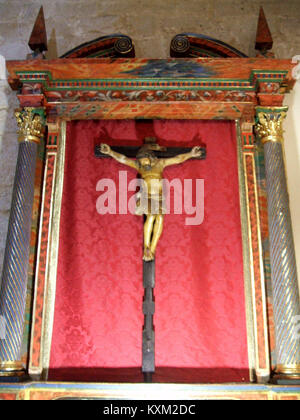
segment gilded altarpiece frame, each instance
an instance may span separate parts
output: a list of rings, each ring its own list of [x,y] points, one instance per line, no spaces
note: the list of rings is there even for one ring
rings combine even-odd
[[[46,380],[49,364],[54,308],[61,200],[62,196],[67,121],[87,119],[202,119],[209,120],[220,119],[235,121],[237,137],[237,153],[238,157],[242,231],[250,377],[253,383],[268,383],[274,363],[271,356],[274,348],[272,309],[271,298],[267,292],[266,278],[269,270],[263,244],[268,235],[268,226],[264,181],[260,176],[258,145],[254,133],[256,105],[272,106],[281,105],[285,94],[292,86],[292,65],[288,60],[227,58],[223,59],[179,59],[157,60],[125,59],[76,59],[44,61],[8,62],[11,86],[20,89],[18,97],[22,107],[43,106],[46,110],[48,132],[46,142],[46,154],[41,204],[39,235],[38,239],[33,311],[30,343],[29,372],[36,380]],[[210,396],[210,391],[193,385],[184,387],[183,395]],[[240,385],[237,394],[233,396],[232,389],[219,388],[220,395],[241,398],[251,391]],[[274,396],[274,388],[255,389],[262,399]],[[109,395],[119,395],[127,390],[110,388]],[[99,397],[108,395],[103,389],[90,391]],[[81,391],[75,390],[76,395],[86,395],[86,389]],[[176,76],[171,72],[175,64]],[[71,394],[67,389],[62,396]],[[49,390],[49,399],[53,392]],[[212,399],[216,391],[212,391]]]

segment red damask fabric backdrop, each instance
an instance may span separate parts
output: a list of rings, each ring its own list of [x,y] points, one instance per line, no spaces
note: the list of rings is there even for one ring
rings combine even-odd
[[[98,180],[111,177],[118,187],[119,171],[127,171],[128,183],[137,176],[135,171],[109,159],[94,158],[94,146],[104,141],[110,144],[141,145],[145,136],[156,136],[160,144],[170,146],[192,146],[201,144],[207,146],[207,159],[203,161],[189,161],[179,166],[169,167],[165,172],[166,179],[193,179],[204,179],[204,222],[197,226],[186,226],[185,221],[187,215],[170,214],[165,217],[164,232],[157,249],[155,298],[156,304],[155,324],[157,373],[153,380],[160,382],[221,382],[249,380],[239,195],[236,138],[234,123],[222,121],[151,121],[77,121],[68,123],[64,184],[62,205],[56,298],[49,380],[100,381],[143,381],[140,373],[143,317],[142,312],[143,289],[142,284],[142,252],[143,218],[131,214],[99,215],[96,209],[97,198],[103,193],[95,191]]]

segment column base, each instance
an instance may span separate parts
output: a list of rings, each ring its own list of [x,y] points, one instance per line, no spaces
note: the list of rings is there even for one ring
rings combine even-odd
[[[298,365],[278,365],[276,368],[275,373],[272,379],[272,382],[279,384],[300,384],[300,364],[296,364]]]
[[[20,362],[15,362],[7,361],[5,362],[0,362],[0,381],[1,381],[5,378],[22,378],[24,377],[26,373],[23,364]]]

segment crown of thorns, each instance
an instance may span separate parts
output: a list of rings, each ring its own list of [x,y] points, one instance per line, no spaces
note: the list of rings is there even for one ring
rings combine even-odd
[[[137,159],[145,158],[154,159],[156,156],[154,152],[146,146],[143,146],[138,152],[136,158],[137,156]]]
[[[156,139],[157,138],[151,137],[146,137],[145,139],[145,143],[139,150],[137,154],[137,159],[145,158],[154,159],[156,156],[154,152],[155,151],[161,151],[166,150],[166,148],[157,144]]]

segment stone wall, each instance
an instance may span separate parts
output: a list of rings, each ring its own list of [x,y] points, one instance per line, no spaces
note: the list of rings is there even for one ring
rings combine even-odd
[[[49,42],[48,58],[53,58],[86,41],[112,33],[123,33],[132,37],[135,42],[137,57],[164,58],[168,57],[170,41],[174,35],[184,31],[206,34],[228,43],[249,55],[254,55],[254,48],[259,6],[263,5],[274,40],[274,50],[278,57],[288,58],[297,53],[296,49],[299,44],[300,32],[300,7],[299,0],[217,0],[213,1],[201,0],[52,0],[52,2],[40,0],[0,0],[0,52],[8,59],[23,59],[29,51],[27,44],[33,25],[41,4],[43,3]]]
[[[27,44],[33,25],[41,4],[43,4],[48,35],[49,47],[47,58],[55,58],[82,43],[101,36],[114,33],[123,33],[134,39],[137,57],[160,58],[168,58],[170,42],[173,36],[181,32],[193,32],[205,34],[224,41],[251,56],[255,55],[254,47],[259,7],[263,5],[274,40],[274,51],[277,57],[290,58],[299,53],[300,25],[300,0],[217,0],[213,1],[201,0],[52,0],[52,2],[39,0],[0,0],[0,54],[7,59],[25,59],[30,50]],[[1,271],[15,166],[17,154],[16,126],[13,116],[13,109],[18,105],[13,93],[8,94],[9,112],[4,126],[6,104],[0,91],[0,236],[0,274]],[[5,82],[0,80],[3,92]]]

